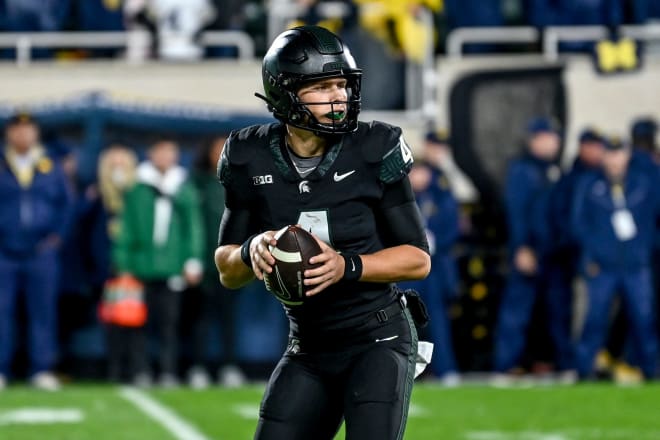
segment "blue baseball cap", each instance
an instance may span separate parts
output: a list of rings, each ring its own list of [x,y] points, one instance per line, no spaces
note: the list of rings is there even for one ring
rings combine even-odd
[[[604,148],[609,151],[614,151],[628,149],[629,145],[625,140],[618,136],[614,136],[606,137],[602,137]]]
[[[653,137],[656,135],[658,128],[658,124],[654,119],[650,118],[641,118],[634,121],[631,128],[631,135],[633,138],[646,137]]]
[[[546,117],[537,117],[530,120],[527,125],[527,131],[530,136],[533,136],[542,133],[548,132],[552,133],[559,134],[559,129],[558,125],[552,118]]]
[[[604,142],[603,136],[595,129],[591,127],[588,127],[581,132],[579,136],[579,143],[594,142]]]

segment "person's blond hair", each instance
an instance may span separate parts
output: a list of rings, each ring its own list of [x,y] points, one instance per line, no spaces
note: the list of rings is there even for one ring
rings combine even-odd
[[[135,182],[137,165],[138,161],[135,152],[128,148],[121,145],[112,145],[101,153],[98,163],[98,182],[99,190],[103,204],[106,209],[111,216],[115,216],[123,210],[124,193],[130,189]],[[124,174],[124,181],[118,182],[113,177],[113,171],[118,167]]]

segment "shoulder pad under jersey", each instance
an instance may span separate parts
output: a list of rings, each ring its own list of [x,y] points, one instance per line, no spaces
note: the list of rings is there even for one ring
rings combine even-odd
[[[364,150],[364,156],[367,161],[371,163],[380,163],[379,179],[384,183],[392,183],[401,179],[406,176],[412,166],[413,160],[412,152],[405,141],[400,128],[378,121],[373,121],[372,123],[364,125],[361,135],[364,137],[362,143]]]
[[[217,167],[217,177],[224,183],[228,183],[231,179],[231,168],[247,164],[263,147],[268,146],[270,129],[274,124],[265,124],[263,125],[256,125],[237,130],[231,132],[225,143],[223,151]]]

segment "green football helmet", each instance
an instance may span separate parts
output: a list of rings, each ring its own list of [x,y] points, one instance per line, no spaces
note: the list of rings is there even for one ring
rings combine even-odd
[[[283,32],[275,39],[263,60],[262,73],[265,96],[255,93],[256,96],[266,101],[269,109],[277,119],[287,124],[312,131],[316,133],[335,134],[348,133],[356,130],[361,104],[360,90],[362,71],[358,68],[349,50],[335,34],[321,27],[315,26],[301,26]],[[297,93],[303,85],[313,81],[338,77],[347,79],[346,87],[348,98],[346,102],[325,102],[303,103],[299,100]],[[331,123],[320,123],[312,114],[306,105],[345,104],[345,114],[331,110]]]

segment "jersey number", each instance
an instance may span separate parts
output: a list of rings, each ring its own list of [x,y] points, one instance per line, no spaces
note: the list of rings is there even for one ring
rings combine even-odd
[[[299,216],[297,223],[304,229],[310,232],[318,237],[327,244],[331,245],[331,237],[329,225],[328,210],[317,210],[315,211],[302,211]]]

